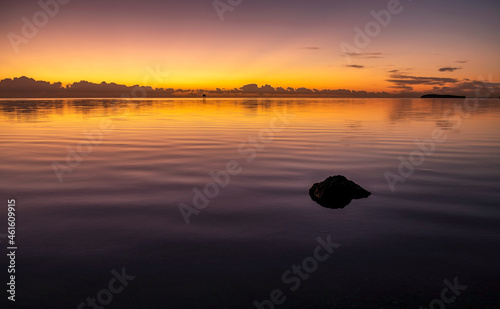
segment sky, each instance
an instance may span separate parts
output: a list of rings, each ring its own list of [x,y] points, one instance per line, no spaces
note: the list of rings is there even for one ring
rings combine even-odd
[[[500,82],[500,17],[500,0],[352,0],[348,1],[326,0],[219,0],[143,0],[139,1],[113,0],[17,0],[0,3],[0,79],[26,76],[40,80],[67,84],[82,80],[98,83],[103,81],[131,85],[137,84],[155,87],[193,89],[237,88],[252,83],[277,87],[304,87],[312,89],[341,89],[394,92],[463,89],[469,82],[489,78],[494,82]]]

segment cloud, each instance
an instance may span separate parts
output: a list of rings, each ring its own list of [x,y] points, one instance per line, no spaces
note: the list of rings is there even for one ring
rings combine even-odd
[[[344,56],[348,56],[360,59],[375,59],[384,58],[382,53],[378,52],[376,53],[346,53],[342,55]]]
[[[22,90],[31,91],[58,91],[62,90],[61,86],[63,85],[59,82],[55,83],[51,83],[44,81],[36,81],[35,79],[26,77],[25,75],[20,77],[11,79],[6,79],[2,80],[0,86],[0,90],[8,91],[11,90],[15,90],[24,91]]]
[[[422,85],[437,86],[443,87],[448,84],[456,84],[460,82],[459,80],[453,78],[431,77],[427,77],[407,75],[400,73],[396,70],[392,70],[394,71],[386,81],[387,81],[393,84],[391,88],[404,90],[407,91],[412,91],[414,86]]]
[[[460,61],[456,61],[456,63],[460,63],[463,64],[468,63],[468,61],[462,60],[458,60]]]
[[[346,67],[354,68],[358,69],[362,69],[366,67],[362,65],[346,65]]]
[[[391,87],[391,88],[404,90],[405,91],[413,91],[414,88],[410,86],[400,85],[395,85]]]
[[[306,88],[303,87],[296,89],[296,93],[299,94],[313,94],[314,92],[313,90]]]
[[[483,94],[489,93],[484,90],[487,88],[493,93],[498,93],[500,90],[500,83],[488,82],[490,81],[466,80],[465,79],[461,82],[451,86],[435,87],[435,90],[439,90],[440,92],[447,93],[458,93],[472,97],[477,96],[476,90],[480,89]]]
[[[306,46],[308,47],[303,47],[300,49],[314,50],[318,50],[321,48],[314,46]]]
[[[454,72],[454,71],[462,69],[463,68],[457,67],[443,67],[438,69],[440,70],[438,71],[443,72]]]
[[[412,85],[443,85],[447,83],[458,83],[459,80],[452,78],[430,77],[413,76],[400,74],[392,74],[390,79],[387,79],[387,81],[400,85],[402,84],[405,85],[411,84]]]
[[[488,77],[488,81],[434,77],[412,76],[397,70],[392,70],[387,81],[393,84],[390,88],[396,90],[392,93],[384,92],[376,92],[358,91],[346,89],[325,89],[321,90],[304,88],[276,87],[269,85],[260,86],[256,84],[249,84],[242,87],[228,90],[220,87],[215,90],[191,89],[176,89],[152,88],[148,86],[129,86],[112,83],[103,82],[99,84],[86,81],[81,81],[62,87],[61,83],[51,83],[24,77],[0,80],[0,97],[11,98],[17,97],[21,98],[32,97],[42,98],[46,97],[57,98],[86,97],[103,98],[121,97],[135,93],[139,91],[148,97],[201,97],[202,93],[211,96],[232,97],[236,96],[247,97],[263,96],[268,97],[277,96],[330,97],[418,97],[424,93],[414,90],[414,86],[421,85],[427,85],[433,92],[445,94],[457,94],[471,96],[476,96],[477,89],[483,89],[480,96],[489,96],[484,88],[487,87],[495,98],[500,94],[500,83],[491,82],[492,77]],[[351,65],[355,68],[363,68],[364,66]]]
[[[490,81],[485,81],[465,79],[461,79],[437,77],[428,77],[416,76],[400,73],[396,69],[396,73],[391,71],[390,77],[385,80],[393,84],[390,88],[397,89],[405,92],[414,91],[413,86],[429,86],[429,89],[436,93],[445,94],[465,95],[471,97],[477,96],[477,90],[482,89],[482,96],[489,96],[488,92],[484,88],[488,89],[492,97],[497,97],[500,90],[500,83],[495,83],[491,81],[491,77],[489,77]]]
[[[271,86],[266,84],[265,86],[260,87],[256,84],[249,84],[240,88],[242,92],[247,93],[275,93],[276,91],[276,89],[275,88]]]
[[[282,87],[277,87],[276,89],[276,93],[282,94],[286,94],[287,93],[287,89],[285,89]]]
[[[153,88],[149,86],[140,86],[136,85],[132,86],[120,85],[121,84],[103,82],[99,84],[90,82],[84,80],[70,84],[65,87],[59,82],[51,84],[45,81],[38,81],[24,76],[18,78],[0,80],[0,92],[2,97],[79,97],[121,97],[124,95],[130,95],[134,93],[138,95],[145,93],[152,97],[155,96],[160,97],[170,95],[174,91],[173,89]]]

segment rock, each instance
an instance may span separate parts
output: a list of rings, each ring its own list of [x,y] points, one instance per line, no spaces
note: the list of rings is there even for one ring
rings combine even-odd
[[[366,198],[372,194],[352,181],[341,175],[329,177],[320,183],[315,183],[309,190],[309,194],[312,199],[323,207],[336,209],[345,207],[354,199],[359,199]]]

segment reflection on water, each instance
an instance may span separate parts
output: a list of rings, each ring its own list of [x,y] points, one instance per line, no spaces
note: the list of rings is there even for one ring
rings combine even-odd
[[[463,100],[439,99],[426,100],[416,99],[376,99],[377,103],[374,104],[375,99],[254,99],[214,99],[209,101],[185,99],[58,99],[30,99],[18,100],[0,99],[0,112],[5,119],[21,122],[30,122],[43,121],[54,115],[74,114],[104,116],[120,115],[124,107],[138,113],[142,110],[173,108],[188,105],[218,107],[231,105],[246,110],[245,114],[250,115],[269,110],[278,106],[313,106],[320,107],[319,102],[330,105],[334,105],[334,108],[349,106],[352,111],[356,106],[361,114],[367,114],[361,110],[368,104],[370,110],[376,109],[380,111],[382,107],[387,114],[387,118],[393,123],[410,120],[426,122],[435,119],[439,121],[445,118],[446,113],[454,110],[469,113],[465,108],[456,109],[463,104]],[[495,99],[488,100],[482,99],[480,103],[480,108],[472,111],[473,115],[488,113],[498,108],[499,101]],[[359,126],[360,121],[352,120],[348,127],[355,128]],[[374,105],[379,105],[377,109]]]
[[[425,306],[443,290],[443,280],[458,277],[468,288],[449,308],[498,306],[498,258],[500,183],[500,106],[497,100],[481,100],[478,109],[466,114],[449,114],[462,100],[380,99],[243,99],[67,100],[0,100],[1,199],[17,198],[18,238],[23,247],[19,259],[19,307],[74,308],[87,297],[94,295],[109,281],[110,270],[124,268],[137,278],[109,306],[117,308],[255,308],[251,303],[268,299],[272,290],[281,289],[288,300],[281,308],[404,308]],[[372,193],[369,199],[353,200],[348,208],[333,210],[320,207],[307,194],[312,184],[331,175],[345,175]],[[328,237],[342,246],[293,292],[281,279],[283,272],[312,255],[318,237]],[[408,160],[422,141],[429,140],[437,127],[446,133],[446,142],[434,144],[435,150],[415,166],[415,171],[396,185],[393,193],[384,176],[387,171],[399,175],[400,157]],[[190,222],[187,226],[178,205],[191,206]],[[226,175],[229,162],[237,163],[242,172]],[[53,162],[65,171],[60,183]],[[7,230],[4,216],[0,228]]]

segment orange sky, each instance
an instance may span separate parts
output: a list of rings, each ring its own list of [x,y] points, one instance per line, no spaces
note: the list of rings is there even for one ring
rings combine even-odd
[[[328,5],[321,1],[290,1],[288,8],[259,1],[242,4],[224,13],[222,22],[210,1],[188,1],[179,4],[172,1],[106,1],[71,2],[60,6],[58,12],[25,44],[12,44],[9,33],[22,36],[23,16],[32,21],[33,15],[42,10],[36,1],[23,0],[15,3],[2,4],[0,54],[1,65],[0,79],[22,76],[64,84],[84,80],[98,83],[104,81],[131,85],[136,84],[170,88],[238,88],[248,83],[269,84],[275,87],[302,87],[321,89],[344,89],[374,91],[399,91],[390,80],[396,74],[415,77],[452,78],[459,82],[490,74],[500,76],[500,44],[497,38],[500,22],[492,10],[500,8],[499,3],[485,0],[456,5],[452,8],[429,1],[400,4],[402,12],[392,15],[390,23],[349,61],[345,58],[339,45],[344,42],[356,47],[354,27],[363,28],[375,19],[369,12],[387,9],[388,1],[357,1],[356,6],[333,1]],[[416,91],[431,89],[435,84],[412,82],[408,85]],[[440,73],[439,68],[456,68]],[[450,83],[437,86],[454,86]],[[451,5],[454,1],[443,1]]]

